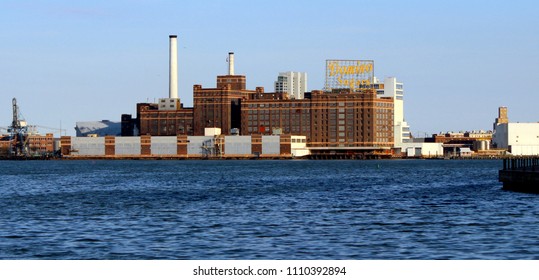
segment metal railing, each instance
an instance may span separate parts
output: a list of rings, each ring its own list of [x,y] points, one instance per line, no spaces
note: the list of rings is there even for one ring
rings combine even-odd
[[[539,157],[523,157],[521,158],[509,158],[503,159],[503,170],[520,170],[539,171]]]

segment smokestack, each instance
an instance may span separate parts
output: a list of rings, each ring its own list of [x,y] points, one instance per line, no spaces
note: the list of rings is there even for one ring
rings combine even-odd
[[[178,99],[178,72],[177,49],[177,35],[170,35],[169,38],[169,94],[169,98],[173,98]]]
[[[229,71],[228,75],[235,75],[234,72],[234,54],[233,52],[229,52],[229,60],[228,58],[229,66]]]

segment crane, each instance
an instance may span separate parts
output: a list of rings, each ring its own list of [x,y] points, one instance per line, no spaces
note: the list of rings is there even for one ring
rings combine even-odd
[[[22,117],[20,113],[16,98],[12,98],[12,102],[13,118],[11,126],[7,129],[10,134],[10,156],[24,156],[28,155],[28,147],[26,139],[27,135],[27,131],[28,127],[26,121]]]

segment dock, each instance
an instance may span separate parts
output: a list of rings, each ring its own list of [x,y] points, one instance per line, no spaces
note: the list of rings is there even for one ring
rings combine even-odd
[[[539,193],[539,157],[521,157],[517,158],[507,158],[503,160],[503,169],[499,171],[499,181],[503,183],[503,189],[507,190],[532,193]]]

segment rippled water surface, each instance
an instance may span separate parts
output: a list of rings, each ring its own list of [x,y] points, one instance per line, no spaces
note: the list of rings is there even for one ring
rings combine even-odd
[[[0,259],[539,259],[539,195],[502,191],[497,176],[501,161],[268,161],[30,161],[26,162],[0,161]]]

